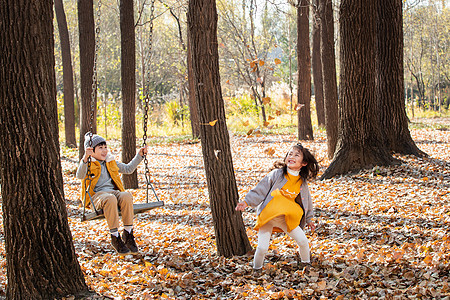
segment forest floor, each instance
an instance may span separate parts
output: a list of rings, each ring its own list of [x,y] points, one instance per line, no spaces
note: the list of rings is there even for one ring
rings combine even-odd
[[[153,184],[160,199],[165,202],[165,206],[136,216],[134,226],[140,255],[119,257],[112,249],[107,226],[104,220],[80,222],[82,211],[79,201],[80,181],[74,177],[77,166],[77,150],[62,148],[62,160],[67,208],[75,249],[88,286],[103,298],[110,299],[450,299],[450,118],[413,120],[411,134],[418,147],[430,156],[423,158],[408,156],[395,156],[404,162],[399,166],[379,167],[322,181],[317,180],[309,183],[315,209],[315,221],[318,226],[315,232],[307,231],[314,263],[309,270],[297,267],[295,242],[283,234],[274,234],[262,274],[252,274],[252,254],[227,258],[217,256],[214,233],[200,143],[180,143],[153,145],[149,147],[149,163]],[[233,160],[240,199],[268,173],[275,160],[282,159],[291,145],[297,141],[295,135],[273,135],[252,137],[230,136]],[[323,134],[302,143],[313,152],[321,165],[320,175],[330,163],[326,156],[326,140]],[[6,266],[3,225],[0,229],[0,296],[4,295],[6,287]],[[258,234],[252,229],[255,223],[255,211],[248,210],[242,214],[250,242],[255,249]],[[131,190],[136,202],[145,202],[145,189]],[[113,154],[119,159],[120,143],[112,141],[108,145]],[[139,186],[144,186],[143,163],[138,168]]]

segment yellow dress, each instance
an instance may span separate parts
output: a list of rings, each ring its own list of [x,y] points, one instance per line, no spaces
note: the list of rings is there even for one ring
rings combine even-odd
[[[289,232],[296,228],[299,224],[304,212],[298,203],[295,202],[295,198],[300,192],[302,181],[299,177],[290,174],[286,174],[285,177],[288,181],[280,190],[278,189],[272,192],[271,194],[273,198],[262,211],[257,218],[257,222],[254,229],[257,230],[271,220],[276,217],[284,214],[288,232]],[[280,228],[275,227],[272,232],[282,232]]]

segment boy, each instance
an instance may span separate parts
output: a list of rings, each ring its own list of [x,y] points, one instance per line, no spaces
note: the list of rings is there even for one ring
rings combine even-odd
[[[131,194],[124,189],[119,173],[129,174],[133,173],[147,152],[146,147],[141,148],[133,159],[127,164],[116,162],[113,156],[108,151],[105,138],[93,133],[91,139],[89,131],[85,136],[84,148],[85,152],[77,170],[76,177],[83,180],[82,185],[82,199],[84,199],[86,185],[88,165],[88,157],[91,156],[91,167],[90,165],[91,179],[90,193],[96,209],[103,209],[104,214],[111,234],[111,243],[113,247],[119,255],[134,254],[138,254],[138,248],[135,241],[133,233],[133,199]],[[119,217],[118,208],[121,211],[124,228],[121,238],[118,231],[119,223]],[[86,194],[86,207],[90,206],[90,197]],[[89,144],[92,137],[92,143],[90,147]]]

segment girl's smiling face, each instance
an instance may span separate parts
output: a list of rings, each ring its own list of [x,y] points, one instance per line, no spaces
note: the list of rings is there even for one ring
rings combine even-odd
[[[307,164],[303,162],[303,152],[295,147],[289,151],[285,159],[285,163],[289,169],[296,171],[299,171],[302,167],[306,165]]]

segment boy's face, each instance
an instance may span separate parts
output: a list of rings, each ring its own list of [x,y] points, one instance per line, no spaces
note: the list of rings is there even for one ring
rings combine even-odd
[[[97,160],[102,161],[104,161],[105,160],[108,153],[108,149],[106,144],[102,145],[100,145],[95,147],[94,150],[94,152],[92,156],[93,157]]]

